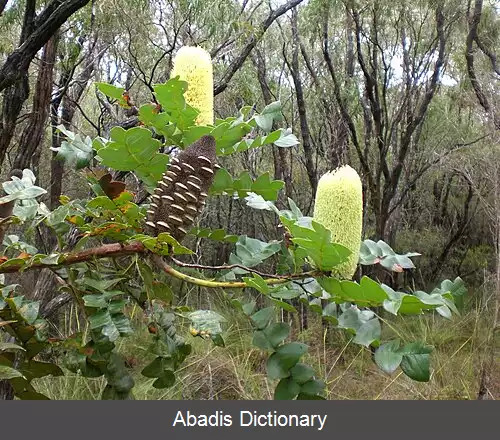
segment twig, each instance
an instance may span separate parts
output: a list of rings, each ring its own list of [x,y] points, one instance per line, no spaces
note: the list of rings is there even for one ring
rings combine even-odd
[[[249,286],[244,282],[223,282],[199,279],[182,273],[173,268],[158,255],[153,255],[152,259],[164,272],[174,277],[191,284],[209,288],[222,288],[226,289],[235,288],[245,288]],[[272,278],[263,279],[267,285],[275,285],[284,284],[294,279],[301,279],[320,274],[317,272],[305,272],[298,274],[292,274],[284,278],[278,278],[275,276]]]
[[[254,273],[263,277],[290,279],[290,275],[283,275],[269,274],[238,264],[225,265],[215,266],[196,264],[189,263],[185,263],[176,259],[172,257],[171,260],[177,265],[183,267],[198,269],[203,270],[229,270],[237,268],[244,270],[248,272]]]

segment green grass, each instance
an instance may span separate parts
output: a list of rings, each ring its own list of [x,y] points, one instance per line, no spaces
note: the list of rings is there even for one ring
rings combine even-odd
[[[398,369],[391,377],[382,372],[373,362],[369,350],[352,343],[344,332],[337,330],[325,330],[318,318],[309,317],[310,328],[300,333],[294,332],[294,339],[307,343],[310,347],[305,359],[327,383],[326,398],[331,399],[367,399],[371,400],[392,399],[476,399],[480,366],[483,354],[489,320],[482,310],[476,309],[450,321],[433,314],[417,317],[385,317],[384,338],[400,337],[404,342],[422,340],[436,348],[431,357],[432,373],[429,383],[418,383],[408,378]],[[128,358],[135,382],[134,397],[141,400],[184,399],[272,399],[275,384],[267,381],[265,369],[266,355],[252,346],[252,334],[249,326],[243,315],[235,313],[225,297],[211,297],[212,307],[229,319],[223,336],[227,347],[215,347],[211,342],[191,337],[186,331],[186,337],[193,346],[193,351],[176,374],[177,382],[171,389],[159,390],[152,387],[153,379],[144,378],[139,372],[154,358],[146,350],[150,340],[150,336],[136,313],[133,320],[138,330],[132,337],[120,339],[117,349]],[[34,386],[53,400],[97,399],[105,384],[104,379],[87,379],[66,371],[66,375],[58,378],[48,377],[38,380]],[[77,327],[76,318],[67,316],[65,322],[68,326]]]

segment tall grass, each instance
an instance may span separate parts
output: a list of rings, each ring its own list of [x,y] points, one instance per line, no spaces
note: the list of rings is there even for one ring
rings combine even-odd
[[[427,383],[414,382],[399,371],[390,376],[384,373],[373,363],[371,351],[352,343],[349,337],[342,331],[325,329],[318,318],[311,317],[308,330],[293,335],[310,346],[306,359],[327,383],[327,399],[476,399],[478,387],[478,374],[486,337],[488,321],[483,310],[478,306],[462,316],[449,321],[436,314],[414,317],[384,317],[383,334],[384,338],[400,337],[403,342],[421,340],[435,347],[432,357],[432,369],[431,380]],[[211,342],[191,337],[186,331],[186,337],[193,346],[193,351],[176,374],[177,380],[175,386],[160,391],[152,387],[153,379],[144,378],[139,372],[154,358],[146,352],[151,338],[141,320],[140,314],[136,312],[133,318],[137,331],[134,335],[119,340],[118,351],[132,360],[130,369],[135,381],[134,397],[141,400],[184,399],[242,399],[247,400],[272,399],[275,384],[268,381],[265,370],[266,354],[252,346],[252,332],[246,316],[234,312],[226,295],[213,293],[209,300],[211,308],[218,311],[228,319],[223,335],[226,347],[215,347]],[[48,377],[38,380],[35,385],[38,390],[52,399],[62,400],[97,399],[105,385],[104,378],[88,379],[67,371],[64,377]],[[80,326],[74,310],[68,310],[61,326],[65,333]],[[196,297],[197,302],[201,305],[207,301]],[[195,298],[185,298],[189,301]]]

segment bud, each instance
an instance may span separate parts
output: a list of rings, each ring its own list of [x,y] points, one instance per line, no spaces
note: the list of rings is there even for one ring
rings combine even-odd
[[[318,222],[331,231],[332,242],[340,244],[346,247],[352,252],[347,261],[333,268],[332,274],[342,279],[352,279],[358,263],[362,234],[362,218],[363,214],[362,185],[359,175],[354,169],[346,165],[323,175],[318,183],[314,209],[314,221]]]
[[[188,82],[188,88],[184,95],[187,103],[196,109],[200,111],[196,121],[197,125],[212,125],[214,120],[214,113],[213,108],[214,104],[213,87],[213,69],[210,54],[200,47],[195,47],[183,46],[177,53],[173,61],[173,68],[171,74],[172,78],[178,76],[184,81]]]

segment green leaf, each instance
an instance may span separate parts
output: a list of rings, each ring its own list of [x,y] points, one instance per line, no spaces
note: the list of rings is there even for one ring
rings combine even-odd
[[[211,336],[212,342],[213,342],[215,346],[221,347],[225,347],[225,344],[224,339],[223,339],[221,334],[212,334]]]
[[[261,210],[274,211],[276,208],[273,202],[271,201],[267,201],[260,195],[256,194],[252,192],[249,192],[247,197],[245,197],[245,200],[248,206],[252,208]]]
[[[296,365],[298,361],[308,350],[308,346],[304,344],[296,342],[292,342],[283,345],[276,350],[276,353],[285,369],[289,369]]]
[[[18,310],[18,314],[31,326],[37,319],[40,307],[40,301],[31,301],[23,304]]]
[[[172,359],[166,359],[162,357],[157,357],[141,371],[142,375],[149,378],[157,378],[161,377],[164,373],[166,369],[172,368],[173,364]]]
[[[229,259],[229,264],[239,264],[251,268],[261,263],[266,259],[275,254],[281,249],[280,243],[275,241],[268,243],[263,242],[259,240],[245,236],[241,236],[236,244],[236,254],[231,253]],[[247,273],[244,269],[237,268],[232,270],[233,273],[238,274]]]
[[[153,382],[153,387],[157,389],[163,389],[168,388],[174,385],[175,383],[175,374],[170,370],[166,370],[163,375]]]
[[[286,148],[292,147],[299,144],[300,143],[296,136],[289,130],[283,130],[279,139],[274,142],[274,143],[277,147]]]
[[[273,346],[269,340],[264,330],[259,330],[254,332],[252,343],[254,345],[262,350],[274,350]]]
[[[242,305],[243,312],[248,316],[252,314],[255,309],[256,305],[256,302],[252,300],[252,301],[249,302]]]
[[[403,358],[401,362],[401,368],[406,375],[414,380],[421,382],[427,382],[430,378],[430,354],[433,350],[433,346],[428,346],[421,342],[416,342],[405,345],[398,351],[403,354]]]
[[[5,380],[12,379],[18,377],[24,377],[22,373],[15,369],[4,365],[0,365],[0,380]]]
[[[128,105],[123,97],[123,93],[126,92],[124,88],[119,87],[106,83],[100,82],[96,82],[96,88],[100,91],[105,95],[111,98],[118,100],[121,105]]]
[[[279,192],[284,187],[284,182],[280,180],[272,180],[269,173],[267,172],[258,177],[253,182],[247,170],[243,171],[237,179],[233,179],[229,173],[223,167],[217,171],[214,181],[210,189],[210,194],[236,194],[241,198],[245,198],[251,193],[261,196],[265,200],[276,200]]]
[[[254,325],[257,329],[261,330],[267,327],[275,316],[275,311],[274,307],[268,307],[263,309],[262,309],[257,312],[250,317]]]
[[[464,299],[467,293],[467,290],[463,281],[460,277],[456,277],[454,281],[448,280],[443,280],[440,286],[440,291],[443,293],[450,292],[453,297],[454,303],[459,310],[463,310],[464,306]]]
[[[294,306],[293,306],[290,304],[283,301],[277,299],[271,298],[272,302],[278,307],[288,312],[293,313],[297,313],[297,311]]]
[[[27,201],[35,198],[46,193],[44,189],[34,185],[36,179],[31,170],[25,169],[23,172],[23,176],[21,179],[15,176],[12,176],[10,181],[7,181],[2,184],[3,189],[7,195],[0,198],[0,203],[3,204],[14,200]]]
[[[127,317],[121,313],[111,314],[109,310],[100,310],[89,317],[90,328],[93,330],[99,329],[104,336],[108,337],[111,342],[115,341],[121,335],[129,334],[133,332]]]
[[[288,377],[288,378],[282,378],[276,387],[274,397],[275,400],[292,400],[298,395],[302,388],[297,384],[293,378]]]
[[[261,196],[266,200],[277,200],[278,191],[283,188],[284,182],[280,180],[271,180],[269,172],[266,172],[258,177],[252,184],[251,188],[251,192],[257,194]]]
[[[326,385],[324,381],[315,379],[308,381],[301,385],[301,387],[300,392],[306,394],[311,395],[315,395],[321,393],[324,389]]]
[[[51,147],[51,150],[57,153],[55,159],[63,161],[70,167],[74,167],[78,170],[87,166],[93,158],[93,143],[89,135],[84,138],[77,134],[73,133],[66,129],[63,125],[58,125],[57,129],[66,135],[67,139],[62,141],[60,147]]]
[[[282,118],[282,110],[280,101],[276,101],[269,104],[264,108],[260,114],[253,116],[257,124],[262,130],[267,132],[271,130],[274,121],[280,121]]]
[[[273,353],[268,359],[266,365],[266,369],[268,378],[272,380],[285,378],[290,376],[289,366],[288,368],[285,362],[279,357],[277,353]]]
[[[388,269],[393,271],[400,272],[405,269],[411,269],[416,268],[410,258],[421,255],[413,252],[402,255],[397,254],[388,244],[380,240],[376,243],[371,240],[366,240],[361,243],[359,262],[363,265],[368,265],[379,264]]]
[[[331,242],[331,232],[319,223],[312,221],[311,228],[303,227],[297,224],[294,220],[289,220],[283,216],[279,216],[281,221],[290,231],[292,235],[292,241],[301,248],[305,250],[306,254],[311,258],[318,269],[325,271],[331,271],[337,265],[345,261],[351,253],[349,249],[342,245]]]
[[[391,374],[399,367],[403,358],[402,354],[398,352],[400,344],[400,340],[395,340],[383,344],[375,350],[374,359],[376,364],[386,373]]]
[[[278,289],[273,289],[270,293],[270,294],[273,298],[290,300],[291,299],[297,298],[301,293],[299,290],[287,288],[276,288]]]
[[[25,349],[17,344],[4,342],[0,342],[0,352],[5,351],[25,351]]]
[[[200,332],[204,331],[212,335],[218,334],[222,332],[221,323],[226,322],[225,318],[219,314],[213,311],[209,310],[198,310],[187,315],[190,320],[193,328]]]
[[[282,322],[272,324],[265,329],[264,332],[272,347],[275,348],[280,344],[288,337],[290,332],[290,328],[289,324]]]
[[[160,282],[153,282],[152,290],[150,295],[150,299],[157,299],[163,301],[167,303],[171,303],[174,297],[173,291],[167,284]]]
[[[41,378],[46,376],[51,375],[55,377],[59,376],[63,376],[64,374],[60,367],[55,364],[47,362],[43,362],[31,360],[21,365],[20,369],[25,377],[29,380],[36,378]]]
[[[207,238],[212,240],[221,241],[232,243],[236,243],[240,236],[225,233],[224,229],[217,229],[213,230],[209,228],[200,228],[196,227],[189,231],[189,233],[196,236],[200,238]]]
[[[109,290],[124,278],[103,279],[97,280],[89,277],[85,277],[82,281],[82,285],[83,284],[109,296]],[[115,295],[123,292],[116,291],[112,293]]]
[[[368,347],[374,343],[378,344],[380,340],[381,334],[381,328],[380,323],[378,318],[373,318],[364,323],[357,329],[355,338],[353,342]]]
[[[120,127],[113,127],[110,133],[110,141],[98,150],[98,155],[101,160],[102,165],[121,171],[135,171],[140,178],[150,184],[159,181],[168,161],[168,156],[158,153],[159,148],[161,144],[158,139],[153,139],[151,130],[141,127],[136,127],[126,130]]]
[[[295,381],[299,384],[303,384],[309,381],[314,377],[314,372],[313,368],[305,364],[301,363],[297,363],[290,371]]]
[[[255,273],[252,273],[253,277],[251,278],[247,277],[243,277],[243,280],[248,287],[253,288],[262,293],[267,295],[268,294],[270,289],[264,280],[261,276]]]

